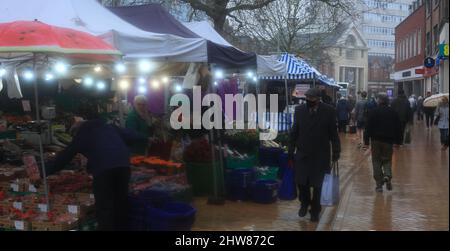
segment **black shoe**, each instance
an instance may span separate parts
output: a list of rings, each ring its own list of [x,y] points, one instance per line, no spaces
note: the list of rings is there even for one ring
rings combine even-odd
[[[393,187],[392,189],[392,185],[391,178],[387,177],[386,178],[385,176],[384,181],[386,185],[386,189],[389,191],[392,191]]]
[[[308,206],[301,206],[300,211],[299,209],[298,216],[301,217],[305,217],[307,213],[308,209]]]
[[[310,221],[313,222],[319,222],[319,214],[317,213],[313,213],[311,210],[310,212],[311,216]]]

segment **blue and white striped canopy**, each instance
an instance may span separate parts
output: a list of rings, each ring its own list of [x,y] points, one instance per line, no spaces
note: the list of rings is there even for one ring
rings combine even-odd
[[[291,80],[317,80],[322,82],[327,85],[337,87],[341,87],[335,83],[335,81],[321,74],[318,70],[311,66],[303,60],[287,53],[283,53],[278,61],[285,63],[287,70],[286,69],[287,75],[285,76],[261,76],[260,79],[273,80],[282,80],[286,79]]]

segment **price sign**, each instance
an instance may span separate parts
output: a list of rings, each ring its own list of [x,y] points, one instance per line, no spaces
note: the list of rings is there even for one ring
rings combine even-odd
[[[19,210],[22,210],[22,202],[14,202],[13,205],[13,207]]]
[[[17,184],[11,184],[10,186],[13,191],[15,192],[19,192],[19,185]]]
[[[48,212],[48,206],[45,204],[38,204],[38,207],[41,212]]]
[[[69,213],[74,214],[78,214],[78,206],[74,205],[69,205],[68,208]]]
[[[28,188],[29,192],[31,192],[36,193],[37,191],[37,190],[35,186],[30,184],[29,186],[29,190]]]
[[[14,221],[14,225],[17,230],[23,230],[25,229],[24,224],[24,222],[22,221]]]

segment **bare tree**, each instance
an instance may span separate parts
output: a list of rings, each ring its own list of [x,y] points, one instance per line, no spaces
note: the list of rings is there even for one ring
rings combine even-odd
[[[223,35],[225,26],[227,21],[227,18],[235,12],[245,10],[250,11],[259,9],[275,1],[276,0],[181,0],[181,1],[189,4],[193,9],[203,11],[206,15],[210,17],[214,23],[216,31]]]

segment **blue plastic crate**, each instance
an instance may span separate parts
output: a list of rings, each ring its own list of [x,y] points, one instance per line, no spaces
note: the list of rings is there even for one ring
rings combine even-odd
[[[195,221],[196,212],[197,210],[190,205],[185,203],[172,202],[168,203],[161,207],[148,207],[146,210],[146,223],[150,231],[190,231]]]

